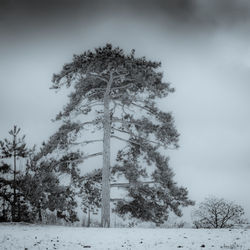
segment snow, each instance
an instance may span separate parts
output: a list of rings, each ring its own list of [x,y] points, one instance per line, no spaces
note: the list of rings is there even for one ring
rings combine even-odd
[[[44,250],[48,249],[71,250],[85,249],[112,250],[119,249],[130,250],[159,250],[186,249],[211,249],[215,250],[220,249],[233,249],[250,250],[250,230],[248,229],[195,229],[168,229],[124,228],[110,228],[108,229],[98,228],[69,227],[61,226],[35,225],[11,224],[0,224],[0,249],[3,250],[26,250],[35,249]]]

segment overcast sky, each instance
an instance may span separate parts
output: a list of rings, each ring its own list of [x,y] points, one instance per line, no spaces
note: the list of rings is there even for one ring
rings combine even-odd
[[[214,0],[132,1],[44,1],[0,0],[0,139],[4,138],[14,123],[18,125],[26,135],[28,143],[39,145],[55,131],[59,124],[50,122],[67,102],[66,91],[56,93],[50,89],[52,74],[59,72],[63,64],[70,61],[73,55],[109,42],[124,49],[128,52],[132,49],[136,49],[136,55],[162,61],[162,70],[167,81],[171,82],[176,92],[160,103],[161,107],[166,111],[172,111],[180,134],[180,149],[170,153],[171,158],[170,163],[176,174],[175,178],[179,184],[188,187],[190,198],[199,202],[209,195],[214,195],[234,200],[244,206],[247,214],[250,219],[250,78],[250,2],[246,0]]]

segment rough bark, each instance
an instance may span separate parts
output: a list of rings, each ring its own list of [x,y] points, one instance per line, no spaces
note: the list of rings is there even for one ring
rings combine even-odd
[[[104,227],[110,227],[110,146],[111,130],[110,109],[110,96],[109,96],[112,83],[113,79],[112,78],[112,74],[111,72],[110,77],[104,96],[104,112],[103,129],[104,133],[103,136],[103,158],[102,179],[102,198],[101,219],[101,226]]]

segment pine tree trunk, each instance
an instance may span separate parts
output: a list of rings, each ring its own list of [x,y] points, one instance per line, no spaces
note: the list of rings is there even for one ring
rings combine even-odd
[[[104,112],[103,129],[104,133],[103,138],[103,158],[102,179],[102,199],[101,220],[101,226],[104,227],[110,227],[110,145],[111,129],[110,108],[109,109],[110,101],[110,96],[109,96],[112,83],[113,79],[112,78],[112,72],[104,95]]]
[[[17,201],[18,215],[18,222],[22,221],[21,220],[21,208],[20,197],[19,195]]]
[[[5,206],[5,199],[3,199],[2,214],[2,221],[0,222],[7,222],[7,210]]]
[[[39,206],[38,210],[39,222],[42,223],[42,213],[40,205]]]
[[[12,210],[12,221],[15,222],[16,222],[16,135],[14,135],[13,143],[14,155],[14,181],[13,179],[14,184],[13,182],[14,188],[14,198]]]
[[[88,209],[88,218],[87,227],[90,227],[90,206]]]

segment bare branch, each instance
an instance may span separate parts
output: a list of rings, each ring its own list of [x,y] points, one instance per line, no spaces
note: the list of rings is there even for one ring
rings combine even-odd
[[[105,89],[103,88],[96,88],[95,90],[94,88],[94,92],[90,94],[88,93],[92,91],[93,91],[93,89],[92,89],[85,94],[85,97],[89,98],[99,93],[97,92],[99,91],[103,91],[104,93]]]
[[[97,122],[97,120],[94,120],[86,122],[80,124],[82,127],[86,125],[91,125],[89,124],[95,125]]]
[[[111,183],[110,186],[113,187],[118,187],[129,188],[131,186],[139,184],[153,184],[158,182],[155,181],[137,181],[139,182],[131,183]]]
[[[112,128],[112,129],[122,133],[124,133],[128,134],[132,136],[137,136],[131,132],[124,130],[113,127]]]
[[[129,122],[125,120],[121,119],[117,117],[113,117],[112,122],[118,122],[124,125],[129,125],[133,124],[138,126],[141,127],[142,127],[142,125],[132,121]]]
[[[121,107],[124,114],[129,114],[129,113],[125,111],[125,104],[117,103],[117,105]],[[127,107],[126,107],[129,111],[134,113],[135,111],[130,109]]]
[[[113,77],[114,80],[124,78],[128,75],[130,74],[128,73],[124,74],[119,74]],[[117,71],[114,72],[117,73]]]
[[[154,141],[138,136],[133,133],[134,132],[119,129],[114,127],[112,127],[112,129],[122,133],[129,134],[131,136],[136,137],[142,140],[147,143],[152,143],[156,145],[157,146],[164,147],[165,149],[174,150],[175,150],[175,148],[171,148],[164,144]],[[122,140],[127,140],[125,141],[130,142],[135,144],[142,145],[133,141],[124,139],[119,137]],[[116,135],[112,135],[114,136]],[[115,138],[117,137],[113,137]]]
[[[120,89],[127,88],[133,85],[131,84],[133,83],[129,83],[129,84],[122,86],[116,87],[112,87],[111,90],[115,90]]]
[[[99,105],[103,105],[103,103],[99,101],[90,101],[86,103],[81,106],[78,107],[80,108],[78,109],[91,107]]]
[[[70,142],[71,145],[75,145],[88,144],[96,142],[103,142],[103,140],[99,139],[95,140],[88,140],[80,142]]]
[[[103,105],[99,103],[100,104],[94,104],[87,106],[84,108],[85,107],[80,107],[78,111],[78,115],[80,112],[80,114],[82,113],[86,114],[84,112],[89,110],[87,109],[95,108],[93,107],[99,106],[103,106]]]
[[[111,138],[113,138],[126,142],[131,143],[142,146],[143,145],[139,143],[134,141],[125,139],[117,136],[116,135],[112,135]]]
[[[125,95],[123,94],[125,93],[120,93],[118,94],[114,93],[110,93],[110,96],[113,98],[119,98]]]
[[[83,157],[80,159],[83,160],[97,156],[99,156],[103,154],[102,152],[96,152],[98,153],[94,153]]]
[[[85,75],[88,77],[91,76],[89,77],[94,77],[98,79],[107,83],[108,83],[108,80],[106,78],[102,77],[99,75],[95,73],[89,72]]]
[[[152,114],[156,115],[155,114],[155,112],[153,112],[153,110],[145,106],[144,107],[138,104],[132,102],[129,104],[135,105],[133,106],[139,107],[139,108],[151,113]]]
[[[101,152],[96,152],[98,153],[95,153],[88,155],[82,157],[74,160],[69,160],[58,162],[54,165],[54,166],[65,163],[70,163],[79,162],[93,157],[100,156],[104,153]]]

